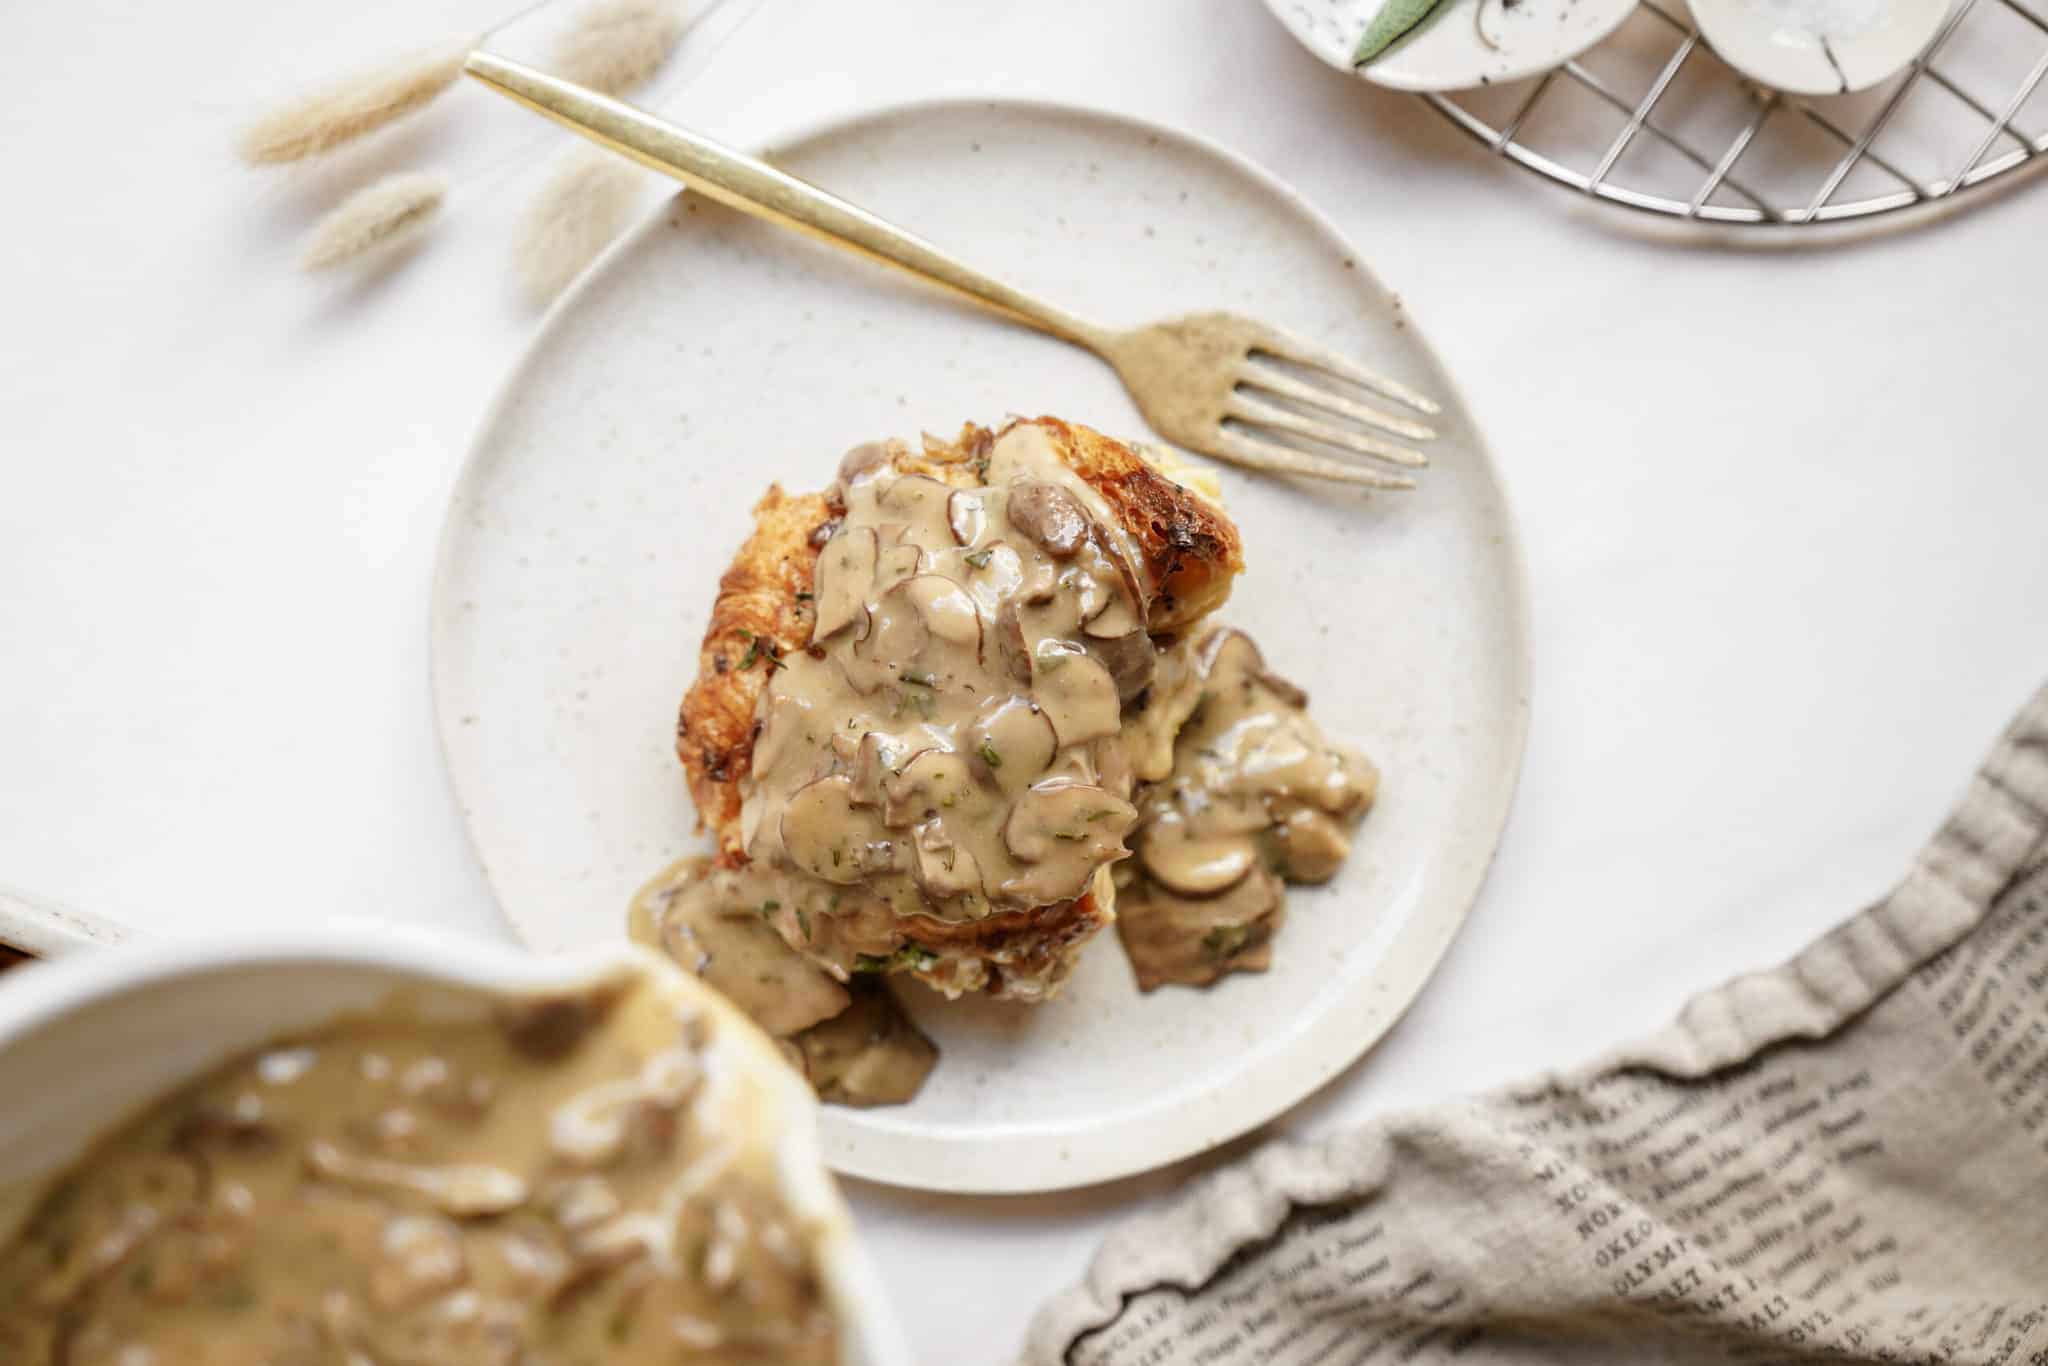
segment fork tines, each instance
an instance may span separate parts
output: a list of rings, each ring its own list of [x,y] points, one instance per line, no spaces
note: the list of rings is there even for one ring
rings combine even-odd
[[[1430,424],[1353,398],[1327,376],[1350,383],[1430,416],[1441,411],[1440,404],[1410,387],[1377,374],[1336,353],[1274,331],[1261,338],[1237,369],[1237,384],[1224,410],[1234,427],[1223,434],[1235,458],[1272,469],[1388,489],[1414,488],[1414,479],[1320,455],[1284,439],[1295,437],[1411,469],[1427,467],[1428,456],[1388,436],[1422,443],[1438,435]],[[1259,433],[1282,434],[1276,441]]]

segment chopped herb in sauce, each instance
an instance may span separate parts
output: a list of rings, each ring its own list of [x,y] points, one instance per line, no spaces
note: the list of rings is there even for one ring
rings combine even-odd
[[[906,943],[889,955],[858,954],[855,959],[854,971],[863,974],[884,973],[901,969],[916,970],[928,969],[938,962],[938,954],[917,944]]]
[[[1203,949],[1212,956],[1220,959],[1233,957],[1244,948],[1251,934],[1250,925],[1219,925],[1206,933],[1201,940]]]

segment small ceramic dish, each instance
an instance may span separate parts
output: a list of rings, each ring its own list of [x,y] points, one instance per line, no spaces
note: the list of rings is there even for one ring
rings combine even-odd
[[[1267,6],[1300,43],[1326,63],[1380,85],[1407,91],[1449,91],[1517,80],[1556,69],[1606,38],[1634,11],[1639,0],[1443,0],[1439,9],[1369,63],[1358,67],[1353,60],[1361,37],[1383,4],[1400,0],[1267,0]]]
[[[654,973],[660,988],[717,1019],[712,1050],[753,1085],[745,1098],[773,1142],[782,1198],[792,1212],[818,1230],[817,1256],[842,1330],[842,1357],[851,1366],[905,1366],[911,1359],[884,1299],[878,1276],[855,1241],[849,1215],[821,1161],[815,1103],[803,1082],[778,1058],[772,1043],[720,997],[655,957],[623,946],[547,959],[509,948],[380,926],[356,930],[243,936],[230,941],[167,941],[84,954],[11,972],[0,992],[0,1095],[35,1100],[0,1108],[0,1242],[11,1238],[47,1183],[99,1137],[160,1097],[233,1057],[404,993],[408,1006],[440,1019],[476,1018],[494,1005],[593,986],[629,974]]]
[[[1765,85],[1792,94],[1827,95],[1865,90],[1897,72],[1928,46],[1950,10],[1949,0],[1691,0],[1690,8],[1704,38],[1728,64]]]

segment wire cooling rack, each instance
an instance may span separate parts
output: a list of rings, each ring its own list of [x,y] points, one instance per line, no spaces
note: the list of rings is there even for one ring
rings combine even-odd
[[[2048,165],[2048,20],[2026,0],[1960,0],[1926,50],[1907,69],[1871,90],[1851,95],[1797,98],[1761,89],[1718,59],[1674,0],[1647,0],[1611,37],[1557,70],[1527,80],[1425,98],[1452,121],[1512,163],[1601,200],[1685,220],[1732,225],[1809,225],[1935,207],[2020,171]]]

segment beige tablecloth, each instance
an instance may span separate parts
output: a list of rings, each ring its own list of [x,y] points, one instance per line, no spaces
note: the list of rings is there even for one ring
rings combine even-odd
[[[1328,1366],[1406,1362],[1713,1363],[1829,1360],[2048,1364],[2048,689],[2022,711],[1897,889],[1780,967],[1738,979],[1694,1000],[1666,1030],[1587,1065],[1469,1101],[1401,1115],[1317,1145],[1278,1143],[1111,1235],[1082,1283],[1042,1308],[1024,1356],[1030,1366]]]

